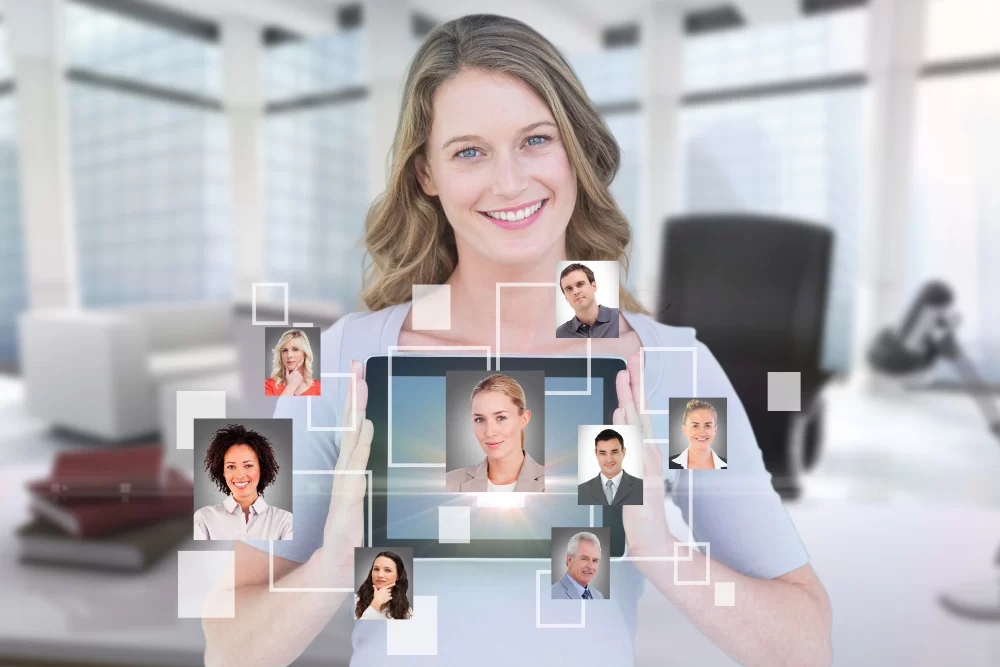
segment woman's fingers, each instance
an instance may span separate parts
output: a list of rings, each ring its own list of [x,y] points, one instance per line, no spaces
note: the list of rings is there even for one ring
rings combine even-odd
[[[354,424],[356,429],[343,432],[338,460],[336,466],[337,471],[344,469],[350,464],[360,436],[363,430],[368,394],[367,384],[362,377],[362,366],[360,361],[353,360],[351,364],[351,372],[355,377],[351,381],[355,386],[353,390],[349,386],[345,399],[341,422],[342,425]],[[367,454],[365,454],[365,462],[367,462]],[[355,405],[355,394],[357,403]]]

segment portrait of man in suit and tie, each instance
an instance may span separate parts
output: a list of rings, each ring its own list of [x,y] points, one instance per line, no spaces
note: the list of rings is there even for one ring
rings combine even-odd
[[[574,600],[585,599],[604,600],[610,597],[610,578],[602,551],[602,537],[607,544],[610,539],[610,528],[591,528],[583,530],[572,528],[553,528],[553,561],[564,557],[565,568],[564,572],[551,586],[551,598],[555,600],[570,599]],[[558,576],[562,569],[562,563],[553,562],[553,577]],[[572,536],[566,539],[571,532]]]
[[[606,428],[597,433],[594,441],[593,452],[600,470],[596,476],[578,485],[578,505],[601,505],[608,506],[639,505],[643,504],[643,480],[629,473],[623,468],[626,452],[626,438],[623,434],[628,427]]]

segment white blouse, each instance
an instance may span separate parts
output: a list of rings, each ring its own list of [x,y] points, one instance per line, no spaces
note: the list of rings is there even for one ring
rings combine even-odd
[[[194,515],[194,540],[289,540],[293,538],[292,521],[293,517],[292,513],[267,504],[263,497],[259,496],[250,508],[249,517],[245,516],[239,504],[229,495],[221,503],[200,508]]]

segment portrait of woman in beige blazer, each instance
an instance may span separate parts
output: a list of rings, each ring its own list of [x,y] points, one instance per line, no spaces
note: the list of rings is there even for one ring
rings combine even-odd
[[[446,491],[452,492],[544,492],[544,467],[533,459],[524,449],[524,430],[531,418],[531,411],[526,404],[526,395],[521,385],[510,376],[494,373],[480,381],[473,389],[470,400],[470,416],[474,434],[485,456],[480,463],[451,471],[446,474]]]

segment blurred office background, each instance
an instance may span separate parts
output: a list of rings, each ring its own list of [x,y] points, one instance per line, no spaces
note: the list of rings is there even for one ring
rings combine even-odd
[[[622,146],[623,164],[612,190],[633,226],[631,286],[652,311],[661,311],[668,221],[777,218],[831,231],[815,369],[823,379],[802,410],[822,411],[822,427],[811,428],[809,464],[793,466],[788,506],[834,599],[837,664],[998,664],[1000,625],[969,621],[944,609],[937,596],[965,579],[982,580],[984,593],[999,596],[991,564],[1000,538],[1000,446],[972,397],[1000,398],[1000,0],[537,0],[453,2],[422,0],[0,0],[0,442],[0,462],[20,480],[41,476],[57,451],[109,447],[150,437],[163,444],[169,462],[191,467],[176,450],[175,392],[184,389],[225,390],[230,414],[267,415],[272,403],[259,396],[262,328],[253,326],[252,283],[288,283],[289,320],[327,326],[344,313],[361,309],[362,235],[367,204],[381,191],[406,68],[422,37],[437,24],[468,12],[500,13],[527,21],[565,53]],[[10,487],[0,543],[6,579],[24,582],[0,602],[0,657],[124,664],[197,664],[201,634],[197,622],[175,618],[176,562],[170,557],[133,580],[63,569],[41,573],[18,563],[14,528],[28,512],[22,492]],[[904,380],[886,377],[865,358],[879,331],[896,326],[923,285],[936,278],[950,286],[960,320],[957,339],[986,384],[974,388],[944,360]],[[668,624],[681,659],[730,664],[670,607],[646,595],[636,660],[655,661],[660,624]],[[256,318],[281,320],[286,298],[281,288],[259,287]],[[139,612],[126,601],[151,592],[163,596]],[[762,256],[761,264],[782,263],[782,256]],[[32,629],[49,623],[49,637]]]

